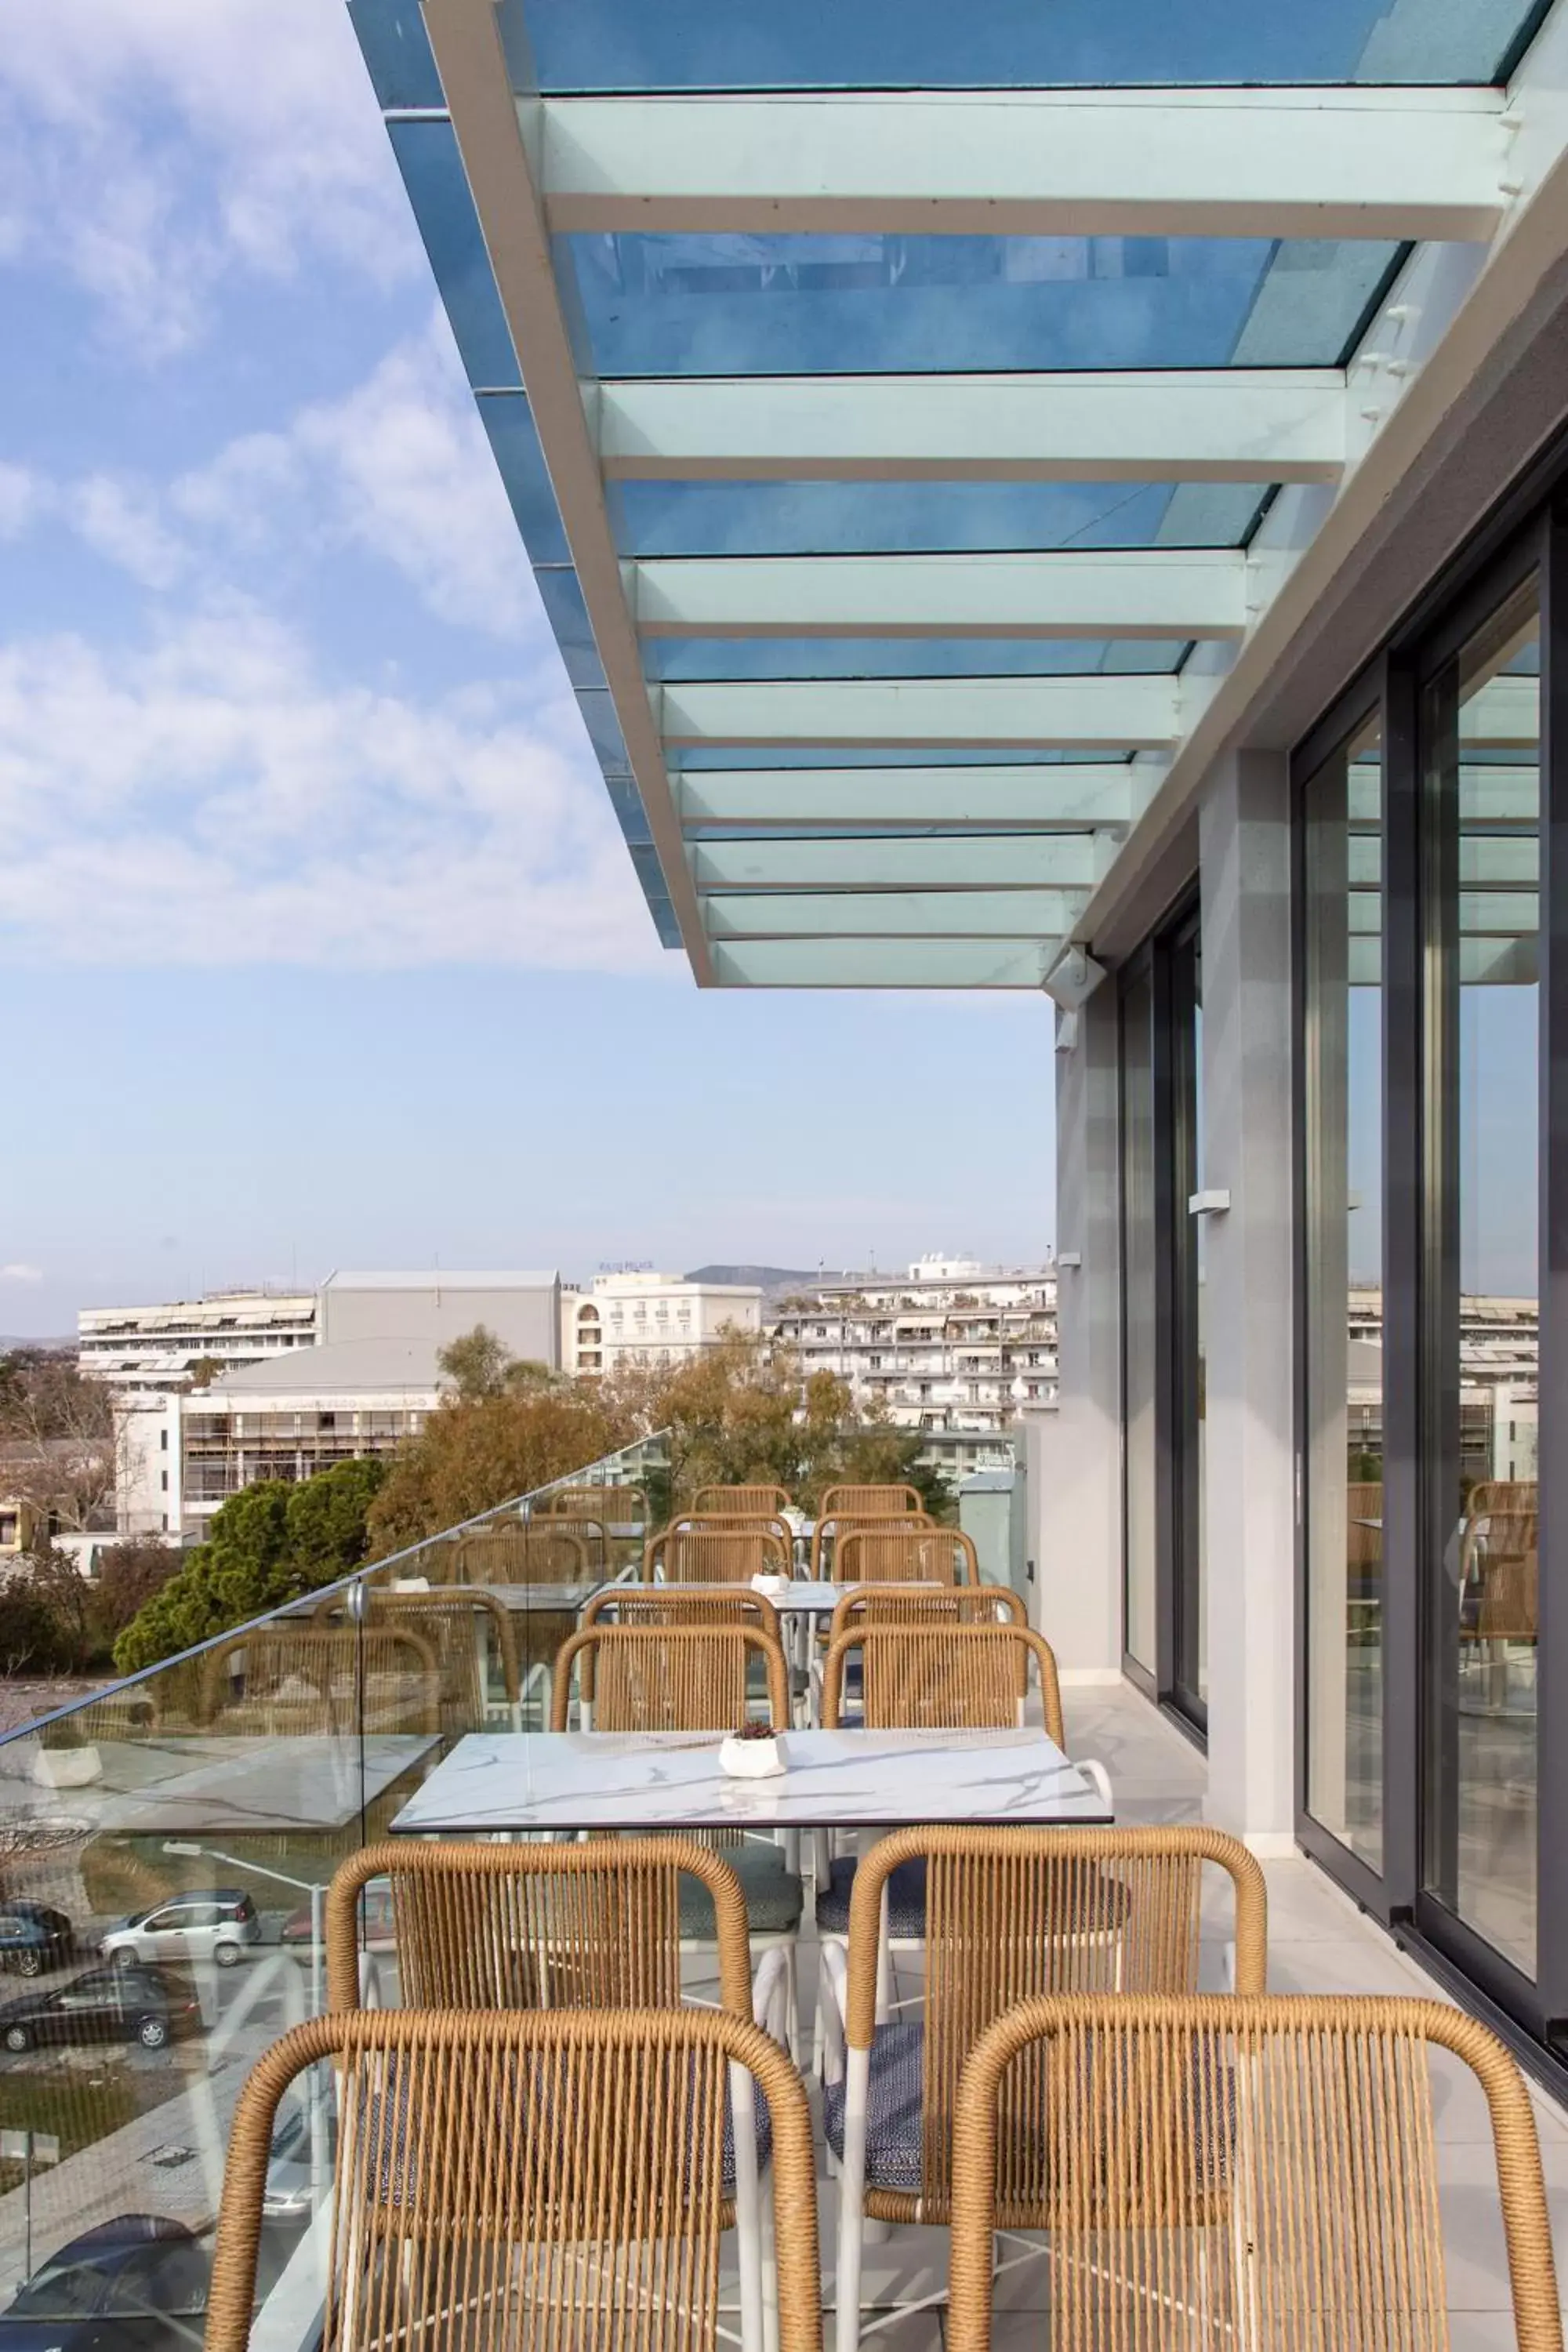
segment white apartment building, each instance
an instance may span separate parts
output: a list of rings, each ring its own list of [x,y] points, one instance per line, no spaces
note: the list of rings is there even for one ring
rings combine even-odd
[[[319,1296],[313,1291],[281,1292],[260,1288],[208,1293],[200,1299],[152,1306],[82,1309],[78,1318],[79,1368],[84,1375],[103,1381],[126,1395],[167,1393],[187,1385],[195,1366],[214,1361],[226,1370],[314,1344],[318,1335]]]
[[[561,1361],[566,1371],[595,1378],[629,1360],[668,1365],[687,1359],[713,1345],[727,1327],[752,1333],[761,1330],[763,1293],[760,1286],[693,1281],[679,1276],[646,1270],[597,1275],[587,1292],[563,1287],[561,1297]]]
[[[1057,1275],[1054,1262],[1017,1268],[987,1266],[973,1259],[935,1255],[920,1258],[902,1276],[873,1274],[847,1278],[783,1300],[773,1335],[798,1353],[805,1372],[828,1370],[847,1382],[858,1402],[882,1401],[895,1423],[908,1428],[983,1433],[998,1432],[1020,1411],[1053,1406],[1057,1392]]]

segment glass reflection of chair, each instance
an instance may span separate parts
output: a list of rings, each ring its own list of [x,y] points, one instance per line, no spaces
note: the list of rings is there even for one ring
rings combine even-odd
[[[280,1620],[227,1637],[207,1653],[204,1674],[202,1716],[205,1730],[221,1735],[279,1737],[323,1735],[353,1739],[362,1733],[439,1735],[442,1681],[434,1645],[408,1627],[376,1624],[321,1627],[305,1621]]]
[[[1510,1647],[1537,1648],[1539,1615],[1539,1486],[1532,1481],[1481,1481],[1471,1491],[1459,1545],[1460,1640],[1482,1646],[1489,1668],[1488,1712],[1507,1712]]]
[[[1352,1636],[1377,1634],[1380,1622],[1384,1553],[1384,1487],[1379,1481],[1349,1481],[1346,1491],[1347,1633]]]
[[[447,1582],[469,1585],[532,1584],[587,1585],[594,1581],[599,1570],[590,1563],[590,1547],[572,1527],[511,1521],[459,1537],[447,1550]]]
[[[510,1614],[495,1595],[480,1587],[443,1586],[428,1591],[402,1592],[367,1583],[359,1588],[357,1603],[365,1624],[404,1625],[431,1644],[439,1671],[441,1730],[448,1739],[485,1727],[489,1714],[492,1657],[499,1682],[501,1704],[513,1728],[520,1728],[521,1676]],[[347,1618],[346,1596],[340,1592],[327,1595],[316,1608],[314,1622],[327,1624]]]
[[[651,1538],[644,1551],[642,1573],[645,1582],[744,1585],[756,1576],[791,1577],[794,1538],[781,1521],[742,1523],[720,1517],[703,1523],[691,1518],[675,1521]]]
[[[1073,1992],[1190,1994],[1197,1990],[1205,1864],[1223,1870],[1234,1888],[1234,1972],[1237,1989],[1255,1995],[1266,1990],[1267,1895],[1260,1865],[1238,1841],[1208,1827],[1142,1829],[917,1829],[894,1832],[862,1859],[850,1907],[847,1947],[824,1945],[823,1966],[828,2022],[824,2110],[826,2140],[841,2166],[837,2352],[854,2352],[860,2337],[859,2291],[865,2221],[945,2224],[952,2211],[955,2173],[953,2120],[965,2060],[994,2021],[1027,1996]],[[884,1895],[895,1874],[920,1866],[925,1891],[926,1963],[918,2020],[892,2022],[879,2015],[885,1967]],[[1046,2226],[1045,2215],[1009,2205],[997,2217],[1003,2233]],[[1006,2270],[1042,2251],[1027,2242],[1000,2263]],[[873,2328],[943,2297],[934,2294],[871,2323]],[[1102,2339],[1057,2334],[1054,2313],[1052,2344],[1086,2346]]]
[[[571,1523],[583,1542],[595,1575],[607,1575],[637,1557],[651,1523],[645,1489],[633,1484],[600,1486],[583,1485],[550,1489],[533,1506],[533,1517]]]
[[[331,2352],[384,2347],[637,2346],[644,2352],[689,2352],[721,2341],[720,2259],[722,2233],[739,2224],[742,2352],[760,2352],[775,2333],[780,2352],[816,2352],[820,2341],[820,2280],[810,2114],[800,2081],[776,2042],[745,2019],[721,2011],[620,2010],[472,2014],[394,2010],[344,2011],[295,2029],[258,2062],[236,2109],[213,2264],[206,2333],[207,2352],[248,2352],[266,2184],[279,2100],[310,2068],[330,2063],[341,2119],[324,2228],[316,2337]],[[758,2197],[757,2141],[771,2149],[773,2197]],[[763,2294],[763,2239],[776,2247],[777,2286]],[[756,2112],[755,2129],[726,2130],[735,2110]]]
[[[734,1732],[752,1720],[766,1720],[775,1731],[787,1731],[791,1719],[787,1664],[777,1636],[746,1624],[607,1624],[600,1621],[579,1631],[563,1645],[556,1663],[552,1693],[552,1731],[564,1732],[570,1722],[574,1679],[581,1727],[596,1733]],[[805,1899],[793,1834],[783,1846],[766,1835],[752,1841],[741,1829],[713,1829],[695,1834],[729,1851],[742,1885],[754,1940],[779,1946],[785,1957],[791,2049],[798,2047],[798,2000],[795,1945]],[[751,1669],[760,1664],[765,1694],[753,1702]],[[713,1930],[693,1919],[683,1931],[708,1941]]]
[[[1447,2004],[1398,1998],[1158,1999],[1031,1997],[1006,2010],[973,2048],[956,2089],[951,2173],[950,2352],[984,2352],[993,2340],[997,2232],[1048,2229],[1052,2345],[1160,2352],[1175,2343],[1233,2346],[1242,2352],[1321,2352],[1321,2347],[1401,2347],[1401,2352],[1447,2352],[1451,2340],[1443,2236],[1461,2210],[1439,2194],[1436,2101],[1459,2098],[1454,2059],[1485,2096],[1494,2168],[1463,2195],[1499,2214],[1508,2252],[1512,2319],[1486,2338],[1530,2352],[1561,2352],[1563,2335],[1535,2116],[1519,2068],[1488,2029]]]

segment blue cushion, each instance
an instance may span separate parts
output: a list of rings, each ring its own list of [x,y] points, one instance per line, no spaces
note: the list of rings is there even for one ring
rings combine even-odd
[[[877,2027],[871,2050],[868,2093],[866,2180],[869,2187],[917,2195],[922,2187],[921,2106],[923,2074],[923,2028],[919,2022],[895,2022]],[[844,2143],[845,2081],[841,2079],[824,2087],[824,2126],[828,2147],[842,2161]]]
[[[798,1927],[805,1904],[800,1875],[784,1870],[783,1849],[773,1844],[748,1843],[740,1847],[722,1849],[721,1856],[738,1874],[745,1895],[750,1930],[757,1934],[788,1934]],[[679,1930],[682,1937],[690,1941],[711,1942],[716,1931],[712,1900],[706,1887],[689,1874],[683,1873],[679,1886]]]
[[[917,1856],[894,1866],[887,1881],[889,1936],[898,1941],[921,1941],[925,1937],[927,1864],[924,1858]],[[851,1894],[858,1864],[853,1857],[832,1862],[828,1884],[816,1894],[816,1920],[820,1932],[839,1935],[847,1934]]]

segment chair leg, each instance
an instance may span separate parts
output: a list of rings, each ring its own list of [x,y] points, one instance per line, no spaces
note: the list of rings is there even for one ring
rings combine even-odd
[[[734,2062],[730,2066],[731,2119],[735,2161],[736,2217],[742,2352],[766,2352],[764,2338],[764,2307],[753,2080],[745,2067]]]
[[[763,2334],[763,2352],[779,2352],[780,2322],[773,2179],[771,2165],[759,2184]]]
[[[870,2052],[850,2045],[846,2052],[844,2150],[840,2174],[836,2325],[836,2352],[858,2352],[865,2189],[867,2123]]]

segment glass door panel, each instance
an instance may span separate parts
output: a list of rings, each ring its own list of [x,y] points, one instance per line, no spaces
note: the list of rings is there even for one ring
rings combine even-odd
[[[1205,1342],[1205,1258],[1207,1218],[1191,1212],[1189,1202],[1203,1187],[1205,1164],[1202,1066],[1203,1036],[1201,943],[1196,915],[1174,937],[1170,950],[1173,1121],[1169,1148],[1173,1155],[1172,1198],[1175,1266],[1173,1331],[1174,1414],[1174,1546],[1172,1565],[1173,1615],[1173,1695],[1178,1706],[1202,1727],[1206,1719],[1206,1395]]]
[[[1429,1510],[1423,1566],[1427,1689],[1424,1853],[1427,1891],[1529,1978],[1536,1969],[1537,1420],[1539,1107],[1540,642],[1538,593],[1533,581],[1513,595],[1439,672],[1424,696],[1426,940],[1427,1314]]]
[[[1304,806],[1304,1034],[1306,1421],[1307,1810],[1374,1871],[1383,1868],[1384,1486],[1383,1132],[1383,773],[1380,728],[1373,722],[1308,782]]]

